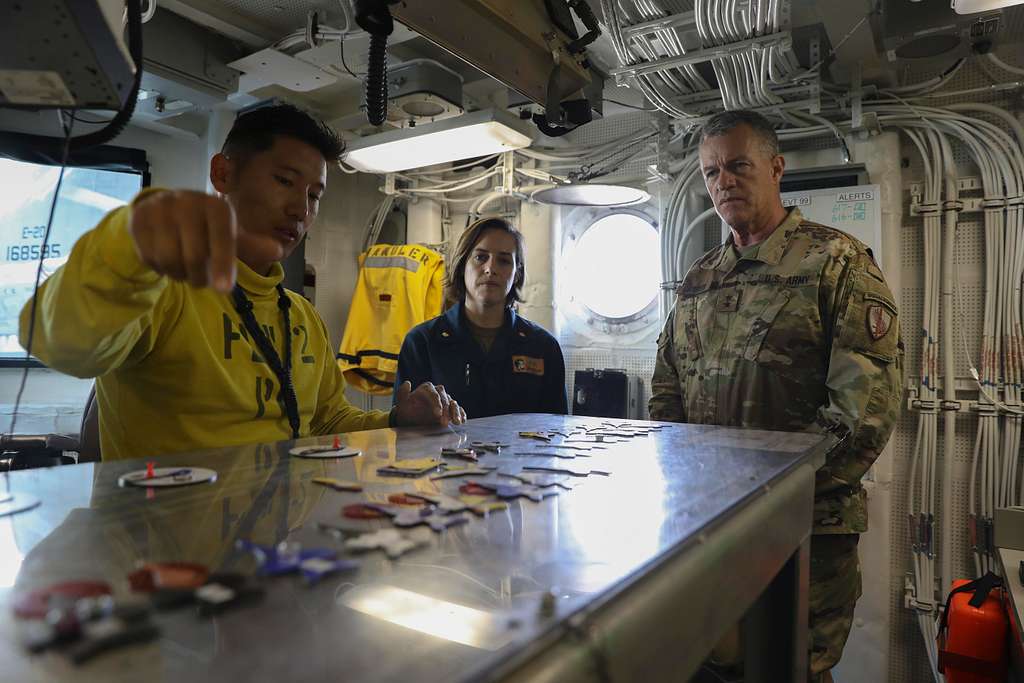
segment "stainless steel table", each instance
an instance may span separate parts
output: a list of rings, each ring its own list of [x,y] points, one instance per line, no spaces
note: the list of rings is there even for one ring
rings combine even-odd
[[[390,525],[388,521],[343,519],[342,505],[405,490],[456,493],[462,481],[379,477],[376,468],[399,459],[436,455],[439,448],[478,440],[511,442],[512,447],[484,460],[514,470],[530,462],[556,462],[555,458],[517,456],[542,444],[519,438],[517,432],[592,427],[608,420],[544,415],[517,415],[474,420],[456,430],[382,430],[343,435],[343,442],[362,450],[363,456],[342,460],[311,460],[288,456],[289,442],[156,457],[157,466],[204,465],[219,471],[216,483],[153,491],[116,485],[119,475],[144,466],[144,459],[11,473],[10,489],[41,497],[39,509],[0,521],[0,679],[15,681],[455,681],[687,680],[726,630],[743,615],[749,680],[803,680],[805,668],[808,555],[814,471],[823,462],[826,440],[821,436],[675,424],[565,462],[609,471],[541,503],[523,501],[438,535],[423,527],[411,533],[428,545],[392,562],[379,553],[364,554],[362,568],[309,587],[298,577],[267,579],[267,596],[260,604],[202,619],[191,609],[156,614],[162,636],[155,642],[110,653],[77,668],[57,653],[29,656],[17,642],[18,625],[6,605],[13,593],[67,579],[102,579],[121,597],[130,593],[126,575],[143,561],[194,561],[225,570],[252,572],[254,560],[233,548],[239,538],[270,545],[284,540],[341,549],[341,543],[317,529],[320,520],[367,532]],[[362,480],[364,493],[340,493],[312,483],[317,475]],[[331,443],[326,436],[299,443]]]

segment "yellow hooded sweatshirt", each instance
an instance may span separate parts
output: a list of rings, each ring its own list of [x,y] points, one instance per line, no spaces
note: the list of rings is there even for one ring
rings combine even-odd
[[[249,338],[230,296],[160,276],[140,261],[128,230],[129,206],[113,211],[78,241],[66,263],[40,287],[31,352],[48,367],[78,377],[96,377],[102,459],[145,458],[164,453],[290,439],[291,433],[277,377]],[[299,407],[301,436],[388,427],[388,411],[360,411],[344,398],[344,380],[336,362],[325,325],[308,301],[289,290],[293,383]],[[268,276],[261,276],[238,261],[238,282],[254,306],[254,315],[283,360],[283,319],[277,304],[276,285],[283,279],[283,268],[276,263]],[[30,299],[20,316],[20,342],[26,347],[32,306]]]

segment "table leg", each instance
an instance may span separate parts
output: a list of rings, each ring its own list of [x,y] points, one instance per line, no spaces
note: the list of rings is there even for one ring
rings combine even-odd
[[[796,683],[806,683],[808,671],[808,605],[810,537],[808,536],[744,616],[741,623],[744,663],[745,683],[792,681]]]

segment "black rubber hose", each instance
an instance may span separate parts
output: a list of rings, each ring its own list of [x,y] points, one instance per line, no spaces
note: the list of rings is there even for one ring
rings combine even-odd
[[[585,0],[582,0],[572,5],[572,8],[585,26],[590,31],[599,30],[599,23],[597,18],[592,9]]]
[[[367,73],[365,81],[365,96],[366,110],[369,123],[376,126],[382,125],[386,118],[388,106],[387,59],[387,34],[379,33],[370,34]]]
[[[141,13],[141,0],[129,0],[127,4],[128,34],[129,51],[136,68],[132,87],[125,105],[105,127],[95,132],[72,139],[71,146],[72,152],[91,147],[104,144],[112,140],[125,129],[134,113],[141,84],[143,69],[143,43]]]
[[[365,104],[369,123],[376,126],[383,124],[386,119],[388,103],[387,66],[387,37],[392,33],[394,25],[389,6],[398,0],[356,0],[356,23],[370,35],[366,77],[365,82]]]
[[[581,0],[571,4],[571,7],[588,30],[586,34],[571,42],[567,47],[570,53],[574,54],[580,52],[588,45],[596,40],[601,35],[600,27],[596,16],[591,8],[585,0]]]

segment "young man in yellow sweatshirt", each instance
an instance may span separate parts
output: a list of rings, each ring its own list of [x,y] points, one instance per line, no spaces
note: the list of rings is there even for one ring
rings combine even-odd
[[[55,272],[21,311],[20,342],[49,367],[79,377],[96,377],[102,459],[138,458],[158,454],[384,427],[461,423],[466,415],[439,385],[404,386],[392,411],[359,411],[344,399],[344,384],[324,323],[308,301],[282,287],[283,270],[279,262],[294,250],[313,223],[326,185],[327,165],[339,157],[343,145],[328,127],[292,106],[282,105],[255,110],[237,118],[221,152],[211,158],[210,177],[217,196],[194,191],[145,190],[128,206],[114,210],[76,244],[66,264]]]

